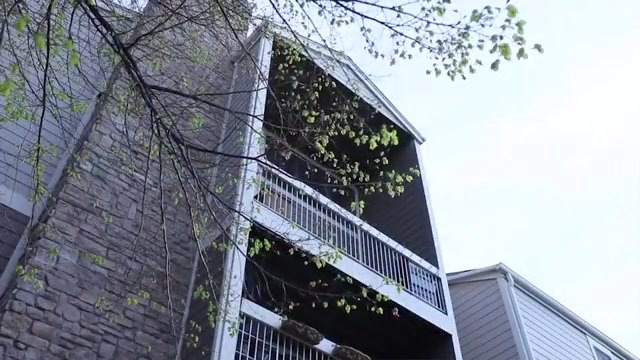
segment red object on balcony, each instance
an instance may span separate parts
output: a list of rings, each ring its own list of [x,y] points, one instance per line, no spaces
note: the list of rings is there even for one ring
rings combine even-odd
[[[400,317],[399,313],[398,308],[394,307],[392,310],[392,314],[393,318],[398,319]]]

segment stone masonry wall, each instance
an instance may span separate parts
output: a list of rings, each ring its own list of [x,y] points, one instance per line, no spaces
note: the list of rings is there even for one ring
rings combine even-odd
[[[66,179],[40,238],[34,241],[27,255],[26,270],[37,269],[34,281],[19,280],[3,314],[0,335],[6,358],[46,358],[90,359],[100,357],[117,359],[158,358],[168,358],[174,350],[175,334],[169,329],[179,325],[183,297],[187,290],[193,253],[189,237],[189,223],[177,208],[168,217],[171,276],[167,285],[165,277],[166,256],[163,242],[157,231],[160,225],[155,208],[159,207],[159,193],[147,188],[145,201],[146,215],[142,223],[143,178],[139,172],[126,173],[108,152],[122,146],[123,132],[117,128],[118,119],[100,115],[85,146],[77,175]],[[174,299],[174,317],[169,316],[165,290],[166,285],[181,296]],[[143,155],[131,154],[140,161]]]
[[[23,272],[10,293],[5,294],[0,322],[0,359],[167,359],[175,357],[194,260],[195,245],[189,211],[175,173],[170,171],[169,155],[165,153],[165,160],[147,161],[148,154],[154,150],[149,147],[148,114],[144,111],[129,111],[122,103],[138,106],[141,100],[131,96],[126,75],[120,74],[111,91],[102,95],[96,108],[86,140],[76,153],[57,189],[48,210],[37,231],[31,234],[29,247],[19,270]],[[232,46],[221,41],[219,47],[209,46],[211,54],[218,55],[210,69],[197,68],[208,73],[198,77],[207,81],[198,88],[207,87],[212,92],[227,91],[231,76],[230,56],[233,52]],[[193,136],[199,141],[215,143],[224,112],[201,108],[200,112],[205,124],[211,124],[204,132]],[[186,64],[168,64],[164,69],[173,77],[194,69]],[[221,29],[210,29],[220,38]],[[175,117],[187,116],[176,111]]]

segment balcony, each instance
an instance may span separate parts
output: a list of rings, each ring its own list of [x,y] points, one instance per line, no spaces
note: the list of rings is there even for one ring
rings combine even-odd
[[[283,321],[280,317],[266,309],[246,299],[242,299],[241,318],[239,326],[239,332],[235,360],[292,360],[303,359],[326,360],[334,359],[330,355],[335,345],[326,339],[316,346],[307,344],[279,330]]]
[[[314,254],[337,249],[352,262],[374,274],[379,282],[396,289],[386,296],[393,298],[403,292],[443,314],[447,314],[442,282],[437,268],[352,214],[308,186],[278,171],[276,167],[260,165],[258,172],[259,191],[255,198],[254,220],[280,233],[295,245]],[[359,278],[357,269],[355,273],[344,271],[348,274],[371,286],[370,281]]]
[[[425,324],[406,327],[410,323],[394,324],[395,320],[384,323],[378,321],[370,322],[363,318],[356,318],[341,327],[335,327],[336,318],[327,319],[326,315],[322,317],[325,321],[302,322],[318,330],[323,337],[319,343],[310,343],[310,338],[289,333],[283,328],[284,319],[259,304],[243,298],[235,354],[235,360],[296,360],[301,359],[326,360],[350,357],[337,357],[340,348],[348,347],[360,351],[374,359],[402,360],[409,359],[451,359],[453,351],[451,336],[439,330],[430,328]]]

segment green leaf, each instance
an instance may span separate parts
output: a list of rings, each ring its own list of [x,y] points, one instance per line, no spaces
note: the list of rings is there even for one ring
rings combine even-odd
[[[127,299],[127,303],[130,305],[137,305],[139,303],[138,299],[137,299],[133,297],[128,297]]]
[[[74,51],[69,56],[70,65],[74,66],[72,67],[77,67],[79,66],[80,58],[78,53]]]
[[[521,19],[517,22],[516,22],[515,26],[517,27],[517,31],[519,35],[523,35],[524,33],[524,26],[526,25],[526,21]]]
[[[517,17],[518,13],[518,9],[512,4],[509,4],[506,8],[507,12],[507,16],[510,18],[514,18]]]
[[[88,104],[85,102],[79,102],[77,103],[72,103],[71,106],[71,110],[74,112],[84,112],[88,108]]]
[[[6,79],[0,83],[0,95],[7,97],[9,96],[15,84],[13,80],[8,78]]]
[[[15,28],[20,32],[22,32],[30,22],[30,18],[29,15],[24,15],[18,19],[15,25]]]
[[[36,33],[34,37],[35,37],[35,43],[36,49],[40,50],[45,48],[46,46],[46,39],[44,35],[40,33]]]
[[[540,54],[544,53],[544,49],[543,49],[541,44],[535,44],[533,48],[539,52]]]
[[[72,40],[73,39],[67,38],[64,42],[64,48],[68,50],[72,50],[74,48],[74,44]]]
[[[499,69],[500,61],[501,60],[497,59],[491,64],[491,69],[495,71],[498,71]]]
[[[13,63],[9,66],[10,72],[13,75],[17,75],[19,72],[20,68],[18,64],[17,63]]]
[[[470,17],[470,21],[473,22],[479,22],[481,19],[481,12],[476,9],[474,9]]]
[[[528,58],[528,54],[527,54],[525,49],[523,48],[525,47],[520,47],[518,51],[516,56],[518,60],[519,59],[526,59]]]
[[[196,114],[191,120],[191,126],[192,130],[195,130],[201,128],[204,124],[204,120],[201,115]]]
[[[507,60],[511,60],[512,52],[510,45],[507,43],[503,43],[499,45],[499,49],[501,56],[502,56]]]

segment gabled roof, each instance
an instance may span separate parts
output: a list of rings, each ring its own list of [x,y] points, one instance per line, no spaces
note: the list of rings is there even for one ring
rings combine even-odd
[[[447,279],[449,284],[461,283],[474,281],[482,279],[497,278],[508,275],[512,277],[515,286],[530,294],[543,304],[574,324],[592,337],[616,352],[624,356],[629,359],[638,359],[637,357],[610,338],[557,301],[542,291],[511,269],[502,263],[482,268],[447,273]]]
[[[400,112],[382,92],[356,64],[353,60],[342,52],[336,51],[327,46],[293,32],[288,29],[270,23],[268,24],[263,23],[254,30],[248,41],[250,45],[266,32],[275,34],[287,40],[304,46],[304,55],[341,83],[352,91],[400,128],[407,132],[419,143],[423,143],[426,139]]]

